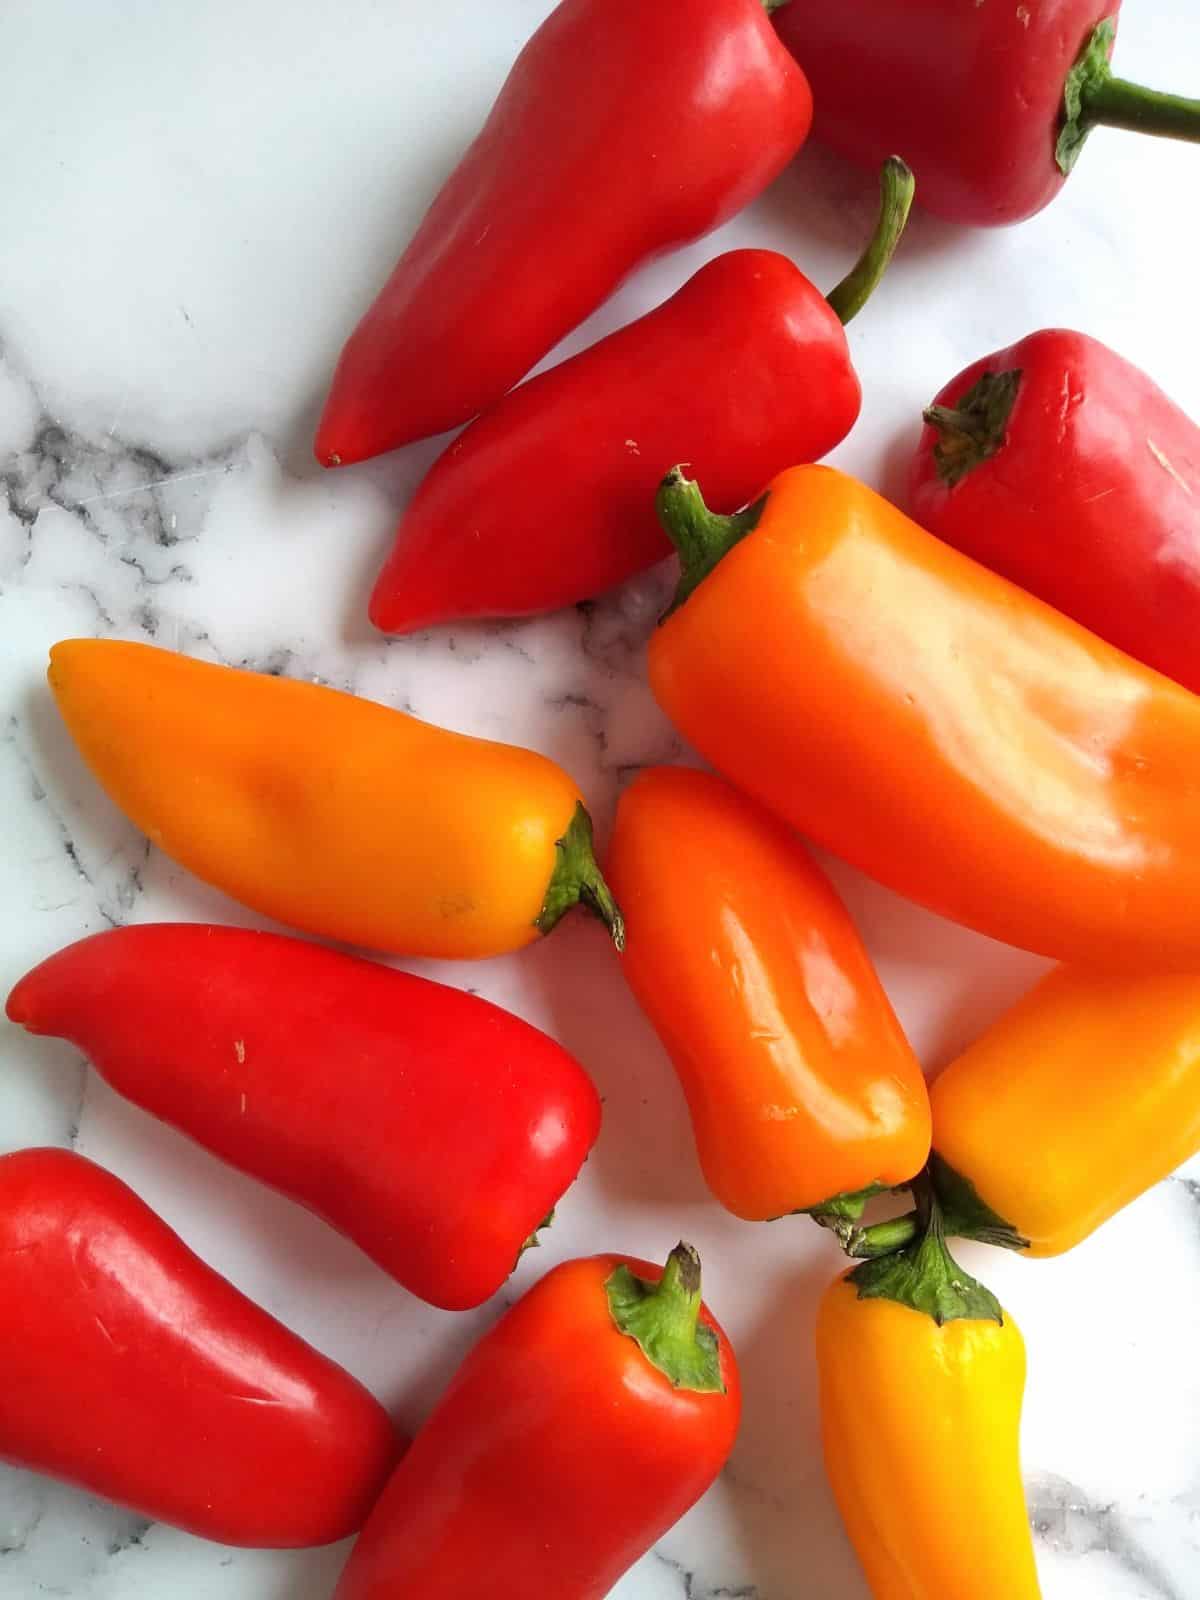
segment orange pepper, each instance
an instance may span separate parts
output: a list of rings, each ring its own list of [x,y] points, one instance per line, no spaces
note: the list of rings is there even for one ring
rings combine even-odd
[[[205,880],[253,909],[308,932],[397,954],[466,959],[512,952],[549,932],[570,906],[581,901],[604,919],[619,946],[621,918],[591,855],[591,824],[576,786],[556,764],[530,751],[454,734],[384,707],[325,687],[208,664],[148,646],[105,640],[72,640],[53,647],[48,677],[61,713],[86,761],[111,798],[160,848]]]
[[[803,1209],[821,1209],[840,1196],[904,1183],[924,1167],[930,1144],[930,1109],[924,1078],[855,928],[834,890],[791,831],[715,776],[680,768],[658,768],[642,774],[621,798],[607,867],[626,917],[625,975],[673,1060],[688,1099],[701,1164],[711,1191],[732,1213],[747,1220],[762,1220]]]
[[[928,534],[871,490],[831,468],[804,466],[778,476],[756,507],[731,519],[710,515],[695,486],[676,470],[660,490],[660,515],[685,560],[679,603],[650,644],[650,678],[659,702],[694,746],[726,775],[793,825],[882,883],[941,914],[1015,946],[1083,964],[1200,968],[1200,700]]]
[[[1055,1256],[1078,1244],[1115,1213],[1200,1150],[1200,976],[1105,974],[1060,967],[1041,982],[942,1073],[933,1088],[934,1136],[939,1158],[933,1172],[954,1231],[1025,1249],[1031,1256]]]
[[[819,1307],[816,1338],[823,1448],[830,1485],[875,1600],[1037,1600],[1041,1596],[1020,1468],[1019,1428],[1026,1373],[1025,1344],[1015,1324],[986,1289],[957,1267],[935,1225],[913,1249],[863,1265],[832,1283]]]

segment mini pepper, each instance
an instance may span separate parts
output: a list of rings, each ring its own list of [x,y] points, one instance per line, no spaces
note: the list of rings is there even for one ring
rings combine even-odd
[[[371,595],[370,617],[382,631],[400,633],[457,618],[530,615],[593,597],[671,554],[654,514],[652,495],[664,472],[684,458],[702,475],[720,509],[734,511],[783,466],[822,457],[851,431],[861,408],[861,389],[843,328],[867,301],[899,241],[911,202],[912,176],[900,161],[883,167],[881,219],[866,252],[852,273],[825,299],[786,257],[764,250],[731,251],[706,264],[667,304],[508,394],[457,439],[432,468],[400,523],[396,543]]]
[[[930,1110],[924,1078],[847,910],[795,835],[767,812],[715,776],[683,768],[657,768],[642,773],[621,797],[607,866],[628,918],[623,972],[674,1062],[687,1095],[701,1164],[712,1193],[736,1216],[761,1221],[799,1210],[826,1211],[830,1203],[875,1187],[902,1186],[924,1167],[930,1146]]]
[[[494,1600],[603,1600],[622,1575],[709,1489],[732,1449],[740,1417],[740,1383],[731,1345],[701,1301],[700,1262],[694,1250],[680,1243],[661,1270],[636,1260],[605,1256],[565,1263],[546,1276],[509,1311],[471,1352],[416,1438],[407,1468],[394,1472],[349,1559],[334,1600],[384,1600],[411,1595],[426,1600],[477,1600],[482,1586]]]
[[[778,0],[562,0],[522,50],[484,127],[434,202],[414,238],[342,352],[318,430],[315,453],[325,467],[354,462],[466,422],[495,402],[647,259],[715,230],[757,196],[799,152],[811,126],[812,100],[804,75],[774,34],[767,16]]]
[[[914,168],[921,202],[940,217],[975,225],[1013,224],[1044,208],[1059,193],[1093,127],[1104,125],[1191,141],[1200,140],[1200,102],[1149,90],[1115,77],[1110,66],[1121,0],[1028,0],[1023,4],[973,0],[842,0],[828,5],[795,2],[779,13],[778,32],[804,66],[816,97],[816,136],[857,162],[872,166],[895,150]]]
[[[934,1138],[938,1156],[932,1169],[947,1216],[948,1230],[1048,1257],[1070,1250],[1121,1209],[1200,1150],[1200,977],[1118,974],[1059,967],[941,1073],[933,1088]]]
[[[306,932],[397,954],[464,960],[513,952],[551,931],[569,908],[581,902],[604,921],[618,947],[624,939],[620,914],[595,863],[590,819],[575,784],[557,765],[535,752],[455,734],[377,704],[322,686],[200,662],[155,647],[110,640],[71,640],[53,647],[48,677],[58,708],[91,770],[113,800],[159,847],[201,878],[255,910]]]
[[[1083,965],[1200,969],[1200,700],[933,537],[864,485],[830,468],[808,465],[780,475],[749,511],[727,519],[707,513],[695,484],[674,472],[660,492],[660,511],[685,561],[678,602],[650,644],[649,671],[654,694],[678,728],[715,767],[793,826],[886,885],[939,913],[1010,944]]]
[[[149,924],[110,930],[62,949],[25,976],[8,996],[7,1015],[32,1033],[70,1038],[118,1093],[187,1134],[220,1158],[303,1204],[344,1233],[409,1290],[443,1309],[467,1309],[494,1294],[577,1175],[600,1129],[600,1097],[580,1065],[552,1039],[480,997],[300,940],[268,933],[198,924]]]
[[[925,425],[910,472],[910,504],[916,520],[947,542],[1060,609],[1120,648],[1196,692],[1200,690],[1200,429],[1147,375],[1094,338],[1066,329],[1046,329],[975,363],[943,389],[925,413]]]
[[[816,1339],[823,1451],[831,1488],[875,1600],[1038,1600],[1040,1592],[1020,1469],[1019,1428],[1026,1372],[1024,1339],[989,1291],[964,1272],[946,1250],[936,1204],[925,1189],[925,1234],[908,1249],[859,1266],[832,1283],[819,1306]]]

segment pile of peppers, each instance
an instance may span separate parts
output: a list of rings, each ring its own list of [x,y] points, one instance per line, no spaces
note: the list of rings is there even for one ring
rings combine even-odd
[[[523,50],[479,135],[343,350],[319,425],[317,459],[338,468],[463,424],[407,507],[369,607],[378,628],[399,634],[462,618],[529,616],[592,598],[675,552],[679,587],[648,648],[655,699],[709,769],[653,767],[624,789],[603,869],[584,797],[566,771],[536,752],[462,736],[346,693],[107,639],[67,640],[52,649],[48,681],[61,716],[97,782],[157,848],[249,910],[308,938],[204,923],[113,928],[46,957],[7,996],[11,1023],[71,1041],[119,1095],[337,1229],[407,1291],[448,1312],[488,1302],[562,1206],[601,1132],[602,1100],[584,1067],[556,1041],[480,998],[357,955],[480,960],[533,946],[577,906],[595,918],[680,1078],[703,1178],[716,1202],[747,1224],[808,1216],[851,1258],[823,1296],[814,1332],[826,1470],[846,1529],[877,1600],[1033,1600],[1040,1592],[1018,1456],[1026,1355],[1017,1323],[950,1253],[955,1238],[1042,1257],[1069,1251],[1200,1147],[1200,429],[1146,375],[1084,333],[1043,329],[953,378],[924,411],[904,510],[821,461],[856,425],[863,400],[844,329],[881,284],[915,198],[962,224],[1017,222],[1050,202],[1101,123],[1200,142],[1200,104],[1126,84],[1110,66],[1120,0],[1051,0],[1016,8],[948,0],[562,0]],[[736,1441],[743,1383],[731,1341],[703,1300],[700,1257],[681,1241],[659,1267],[613,1250],[560,1264],[506,1311],[469,1355],[411,1442],[360,1384],[217,1275],[117,1177],[68,1150],[31,1149],[0,1156],[0,1454],[206,1538],[257,1547],[317,1546],[359,1532],[335,1600],[600,1599],[719,1476]],[[756,249],[719,254],[656,311],[525,383],[529,370],[646,259],[714,231],[797,157],[811,129],[882,178],[879,220],[858,264],[825,296],[784,255]],[[805,840],[943,916],[1060,964],[929,1085],[851,917]]]

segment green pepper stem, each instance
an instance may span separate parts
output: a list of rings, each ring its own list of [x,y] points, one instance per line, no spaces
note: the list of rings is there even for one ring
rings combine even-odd
[[[917,1201],[917,1238],[909,1247],[865,1261],[851,1272],[848,1280],[855,1285],[860,1298],[888,1299],[929,1317],[939,1326],[954,1320],[987,1320],[1003,1323],[1003,1313],[995,1296],[960,1267],[946,1247],[942,1211],[927,1172],[914,1182],[914,1196]]]
[[[549,935],[568,911],[581,904],[606,925],[617,951],[622,953],[626,944],[624,919],[596,861],[592,820],[585,807],[579,802],[565,835],[556,842],[557,860],[536,925],[542,935]]]
[[[682,468],[677,466],[664,479],[657,493],[656,508],[660,522],[679,555],[682,569],[680,581],[667,616],[680,607],[737,543],[757,527],[766,504],[766,496],[747,510],[727,517],[709,511],[697,482],[687,478]]]
[[[1063,119],[1056,154],[1059,167],[1065,175],[1071,172],[1091,131],[1098,126],[1108,126],[1190,142],[1200,142],[1200,101],[1146,88],[1115,76],[1109,62],[1116,32],[1113,18],[1098,24],[1066,81]]]
[[[611,1315],[619,1331],[637,1342],[647,1360],[670,1380],[674,1388],[701,1393],[724,1393],[717,1334],[701,1320],[701,1261],[693,1246],[681,1242],[670,1254],[659,1282],[653,1283],[636,1276],[624,1263],[611,1274],[605,1285]]]
[[[789,0],[761,0],[765,10],[769,16],[791,2]]]
[[[827,296],[828,303],[844,325],[849,323],[865,306],[884,275],[904,232],[914,199],[915,181],[912,171],[900,157],[892,156],[885,161],[881,173],[881,205],[875,231],[863,254],[850,273]]]
[[[918,1212],[914,1211],[864,1228],[852,1227],[840,1237],[845,1254],[853,1260],[870,1260],[895,1253],[913,1243],[921,1233],[921,1218]]]

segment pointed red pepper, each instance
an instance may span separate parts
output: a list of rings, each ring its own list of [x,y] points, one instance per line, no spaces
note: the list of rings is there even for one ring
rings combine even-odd
[[[768,13],[780,0],[563,0],[521,52],[484,128],[438,196],[404,255],[343,351],[316,438],[316,458],[327,467],[351,463],[460,425],[493,404],[647,259],[707,234],[746,206],[787,166],[807,137],[813,109],[806,79],[770,27]]]
[[[721,511],[736,512],[786,465],[818,459],[841,442],[858,418],[862,395],[843,330],[876,286],[903,231],[912,199],[912,175],[901,161],[884,165],[881,219],[856,269],[826,298],[784,256],[766,250],[735,250],[707,264],[665,304],[578,355],[517,388],[465,431],[435,464],[406,513],[370,601],[371,620],[384,632],[404,633],[451,619],[532,615],[592,598],[668,556],[672,549],[653,511],[655,490],[666,471],[683,459],[708,476]]]
[[[915,171],[921,204],[942,218],[975,225],[1013,224],[1041,210],[1060,192],[1092,128],[1103,125],[1200,142],[1200,102],[1148,90],[1115,77],[1109,64],[1122,0],[838,0],[822,4],[804,0],[781,11],[777,30],[804,68],[816,96],[816,137],[868,168],[895,150]]]
[[[56,953],[20,980],[8,998],[7,1015],[31,1032],[69,1038],[118,1093],[188,1135],[221,1159],[303,1204],[344,1233],[411,1292],[444,1309],[469,1309],[493,1295],[510,1275],[521,1251],[573,1183],[600,1129],[600,1097],[581,1066],[551,1038],[479,997],[313,944],[268,933],[205,925],[150,924],[103,932]]]
[[[119,1178],[75,1153],[59,1149],[27,1149],[0,1156],[0,1347],[4,1353],[4,1381],[0,1388],[0,1459],[44,1472],[148,1516],[221,1543],[258,1548],[297,1548],[338,1541],[361,1527],[402,1447],[382,1407],[352,1376],[308,1345],[210,1268]]]

